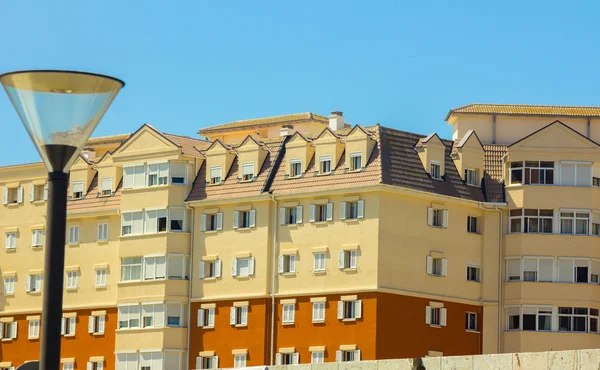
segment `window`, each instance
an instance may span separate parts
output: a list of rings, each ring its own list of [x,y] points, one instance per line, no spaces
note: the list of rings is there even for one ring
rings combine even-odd
[[[126,257],[121,259],[121,281],[125,282],[126,281],[137,281],[141,280],[142,264],[142,257]]]
[[[171,162],[170,164],[170,168],[171,184],[174,185],[185,185],[186,183],[186,163],[176,162]]]
[[[437,179],[441,179],[441,164],[438,162],[433,162],[433,160],[430,164],[430,174],[432,178]]]
[[[138,188],[142,188],[146,186],[145,179],[145,165],[136,165],[134,166],[124,166],[123,169],[124,173],[123,176],[123,186],[125,189]]]
[[[526,257],[522,258],[518,257],[519,258],[507,258],[507,281],[518,281],[541,282],[552,282],[553,280],[554,259],[551,257]]]
[[[255,163],[251,162],[250,163],[246,163],[242,164],[242,181],[252,181],[254,178],[254,164]]]
[[[212,278],[216,278],[221,277],[222,264],[221,260],[215,260],[211,261],[200,261],[199,266],[199,279]]]
[[[139,358],[139,362],[140,370],[160,370],[170,368],[167,366],[163,366],[164,361],[164,357],[162,352],[140,352]]]
[[[296,255],[283,255],[278,257],[278,272],[283,274],[288,273],[295,273],[296,271]]]
[[[338,265],[339,269],[357,269],[358,250],[347,250],[343,251],[339,251],[339,258]]]
[[[520,330],[520,308],[518,307],[514,307],[510,308],[507,308],[507,330]]]
[[[535,209],[514,209],[510,211],[510,233],[553,233],[553,220],[554,214],[553,210]]]
[[[116,356],[116,369],[121,370],[138,370],[138,353],[118,353]]]
[[[16,248],[17,233],[15,232],[10,232],[6,233],[6,241],[5,246],[6,244],[6,249],[11,250]]]
[[[222,181],[222,167],[220,166],[215,166],[210,168],[210,184],[220,184]]]
[[[426,259],[426,271],[428,275],[439,276],[447,276],[447,259],[439,257],[427,256]]]
[[[16,321],[12,321],[14,322],[10,322],[0,323],[0,339],[16,339],[17,337],[17,331],[18,325]]]
[[[40,320],[38,319],[36,320],[30,320],[28,323],[28,339],[38,339],[39,337],[40,324]]]
[[[574,307],[558,307],[559,323],[559,331],[580,332],[588,332],[588,308]],[[594,313],[597,319],[597,309]]]
[[[597,309],[590,308],[589,311],[589,325],[588,332],[594,333],[598,333],[599,331],[598,322],[599,310]]]
[[[472,265],[468,265],[467,268],[467,280],[470,281],[476,282],[480,282],[480,267],[478,266]]]
[[[322,351],[315,351],[311,352],[311,363],[313,364],[317,364],[324,363],[324,352]]]
[[[75,336],[76,332],[76,317],[63,317],[61,323],[61,335],[66,336]]]
[[[588,272],[589,274],[590,261],[586,259],[579,259],[559,258],[558,263],[558,281],[564,283],[588,283],[589,281]],[[598,273],[598,265],[597,261],[592,261],[593,272],[596,276]]]
[[[83,199],[84,183],[83,181],[74,181],[72,184],[72,199]]]
[[[166,305],[167,309],[167,327],[185,327],[184,323],[183,318],[185,314],[185,308],[182,304],[178,303],[170,303]]]
[[[196,357],[196,368],[197,370],[204,369],[218,369],[218,356],[199,356],[201,357]]]
[[[243,306],[241,307],[231,307],[230,312],[230,324],[236,326],[245,326],[247,325],[248,317],[248,306]]]
[[[198,311],[197,324],[198,327],[213,328],[214,328],[215,324],[215,308],[208,308],[206,309],[199,309]]]
[[[282,307],[282,323],[285,324],[293,324],[294,322],[295,310],[295,304],[283,304]]]
[[[250,228],[255,227],[256,214],[256,210],[252,209],[245,211],[234,211],[233,216],[233,229],[239,229]]]
[[[598,223],[592,223],[592,235],[600,236],[600,224]]]
[[[3,194],[3,203],[4,205],[22,203],[23,201],[23,188],[21,187],[16,187],[14,188],[5,188]]]
[[[26,281],[26,292],[41,292],[41,290],[42,284],[41,286],[42,275],[40,274],[34,274],[36,275],[31,275],[27,276]]]
[[[468,216],[467,219],[467,232],[476,234],[478,233],[477,222],[477,217],[472,216]]]
[[[145,213],[145,233],[147,234],[161,232],[167,232],[167,216],[168,212],[167,209],[162,209],[160,210],[147,210]]]
[[[350,171],[358,171],[362,169],[362,153],[350,153]]]
[[[142,320],[142,328],[161,327],[165,327],[165,305],[161,303],[161,304],[141,304]]]
[[[140,328],[140,306],[136,304],[137,305],[119,306],[118,311],[119,329]]]
[[[466,330],[477,331],[477,314],[475,313],[467,312],[466,315]]]
[[[75,244],[79,243],[79,233],[80,229],[79,226],[70,226],[69,228],[69,232],[68,243],[71,244]]]
[[[47,199],[47,184],[43,184],[45,185],[31,185],[29,189],[29,201],[32,202],[42,201]]]
[[[101,196],[108,196],[112,195],[112,178],[102,178],[101,181]]]
[[[219,213],[209,214],[202,214],[200,218],[200,224],[202,232],[207,231],[213,231],[222,230],[223,226],[223,213]]]
[[[246,355],[244,354],[237,354],[235,355],[234,356],[234,368],[239,368],[246,367]]]
[[[189,278],[188,271],[188,257],[182,254],[169,254],[167,260],[168,264],[167,268],[168,278],[170,280],[186,280]]]
[[[428,210],[428,225],[433,227],[448,228],[448,211],[441,209],[435,209],[430,207],[426,210]]]
[[[292,159],[290,162],[290,173],[289,177],[300,177],[302,174],[302,160],[300,159]]]
[[[144,227],[144,215],[142,211],[138,212],[126,212],[122,213],[122,235],[138,235],[143,233]]]
[[[148,187],[164,185],[168,185],[168,181],[169,163],[161,163],[159,164],[152,164],[148,165],[148,176],[147,185]]]
[[[78,271],[69,271],[67,272],[66,285],[66,289],[69,290],[73,289],[77,289],[78,285],[78,279],[79,275]]]
[[[144,257],[144,280],[149,280],[166,279],[166,256],[157,256],[155,257]]]
[[[362,304],[361,300],[353,300],[345,301],[343,300],[338,302],[338,312],[337,312],[339,320],[353,320],[358,319],[362,317]]]
[[[360,361],[361,356],[360,355],[360,350],[338,350],[340,351],[336,351],[336,362],[347,362]]]
[[[313,271],[317,272],[321,272],[326,271],[326,265],[327,253],[323,252],[313,253],[314,259]]]
[[[232,261],[232,276],[244,277],[254,275],[254,258],[250,257],[251,258],[234,258]]]
[[[464,179],[467,184],[477,186],[478,184],[478,171],[474,169],[465,169],[464,174]]]
[[[107,285],[107,269],[96,269],[95,272],[96,277],[95,280],[95,286],[98,287],[106,287]]]
[[[303,206],[297,206],[293,207],[283,207],[279,209],[280,225],[290,225],[301,224],[303,221]]]
[[[104,368],[104,363],[102,362],[88,362],[87,365],[87,370],[103,370]]]
[[[88,318],[88,332],[91,334],[104,334],[105,330],[105,319],[106,319],[105,315],[90,315]]]
[[[293,352],[295,353],[277,353],[276,356],[276,365],[297,365],[299,362],[299,356],[297,352]]]
[[[340,202],[340,219],[343,220],[347,219],[351,220],[356,219],[360,219],[364,218],[364,200],[359,200],[355,202]]]
[[[325,322],[325,307],[326,303],[324,302],[313,302],[312,305],[312,322],[315,323],[321,323]]]
[[[311,204],[310,207],[310,213],[309,222],[321,222],[332,221],[333,217],[333,203],[329,203],[325,204],[319,204],[321,205]]]
[[[433,326],[446,326],[447,309],[440,307],[426,306],[426,324]]]
[[[592,185],[592,172],[591,163],[561,162],[560,167],[560,175],[561,186],[567,186],[588,187]]]
[[[520,161],[518,162],[510,162],[510,184],[545,184],[547,185],[554,184],[554,162],[544,161],[528,161],[524,162]]]
[[[62,370],[74,370],[74,363],[70,362],[72,363],[62,363]]]
[[[107,241],[108,239],[108,223],[101,223],[103,224],[98,224],[97,236],[97,240],[100,241]]]
[[[589,226],[590,216],[589,212],[562,212],[561,210],[560,216],[561,234],[589,235]]]
[[[320,156],[319,159],[319,173],[322,174],[327,174],[331,173],[331,170],[332,156],[328,155],[329,156]]]
[[[169,207],[169,213],[170,221],[169,219],[170,227],[170,231],[175,232],[180,232],[184,231],[185,219],[185,209],[182,207]]]
[[[32,230],[32,246],[34,247],[38,247],[42,246],[43,236],[43,230]]]
[[[15,277],[11,277],[13,276],[9,277],[4,277],[4,292],[3,290],[4,295],[10,295],[15,293]]]

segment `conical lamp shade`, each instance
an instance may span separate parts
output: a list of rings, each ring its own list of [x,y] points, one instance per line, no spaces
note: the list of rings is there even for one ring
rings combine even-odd
[[[96,74],[68,71],[18,71],[0,75],[0,80],[20,118],[36,146],[49,172],[68,172],[73,163],[117,94],[124,85],[123,81],[110,77]]]

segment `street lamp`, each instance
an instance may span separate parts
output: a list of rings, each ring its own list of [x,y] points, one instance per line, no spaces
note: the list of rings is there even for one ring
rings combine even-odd
[[[40,370],[59,370],[60,362],[62,306],[63,294],[67,194],[69,175],[69,170],[116,95],[124,85],[123,81],[115,78],[97,74],[69,71],[40,70],[36,71],[17,71],[0,75],[0,82],[3,86],[48,170],[48,198],[46,218],[46,239],[41,337]]]

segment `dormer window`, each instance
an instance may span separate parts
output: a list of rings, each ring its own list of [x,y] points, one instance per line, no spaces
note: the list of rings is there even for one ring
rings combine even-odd
[[[430,174],[432,178],[437,179],[441,179],[441,164],[438,162],[433,162],[433,160],[430,164]]]
[[[290,177],[298,177],[302,175],[302,160],[300,159],[292,159],[290,162]]]
[[[465,169],[465,172],[464,177],[465,181],[468,185],[472,185],[476,186],[478,183],[478,178],[477,173],[478,171],[474,169]]]
[[[168,181],[169,163],[162,163],[160,164],[152,164],[148,166],[148,186],[152,186],[167,185]]]
[[[254,178],[254,164],[255,163],[252,162],[248,163],[244,163],[242,166],[242,181],[252,181]]]
[[[102,178],[101,181],[101,196],[110,196],[112,193],[112,178]]]
[[[81,199],[83,198],[83,194],[84,182],[82,181],[74,181],[72,184],[72,199]]]
[[[210,184],[220,184],[222,181],[222,167],[220,166],[215,166],[210,168]]]
[[[329,156],[320,156],[319,159],[319,173],[322,174],[327,174],[331,173],[331,166],[332,158],[329,154]]]
[[[350,156],[350,171],[358,171],[362,169],[362,153],[351,153]]]

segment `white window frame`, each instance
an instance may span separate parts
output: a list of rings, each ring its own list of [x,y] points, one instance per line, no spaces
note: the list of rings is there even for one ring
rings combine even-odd
[[[123,189],[130,189],[145,188],[147,175],[146,174],[146,165],[142,164],[131,165],[123,166]],[[138,179],[138,181],[135,180]]]
[[[234,368],[241,368],[246,367],[246,359],[247,355],[245,354],[235,354],[234,357]]]
[[[71,225],[70,227],[69,225],[68,236],[68,244],[78,244],[80,241],[80,226],[78,225]]]
[[[142,327],[141,316],[141,304],[126,304],[124,305],[118,305],[118,311],[117,330],[138,329]],[[127,324],[123,326],[120,324],[125,322],[127,322]]]
[[[426,273],[431,276],[438,277],[443,277],[447,276],[448,262],[447,258],[437,256],[427,255],[426,258]]]
[[[469,215],[468,217],[467,215],[467,232],[471,234],[479,234],[478,231],[478,217]]]
[[[6,233],[5,242],[5,248],[8,250],[12,250],[16,249],[17,245],[17,232],[8,232]]]
[[[68,290],[76,290],[78,287],[79,273],[78,269],[73,271],[67,271],[66,273],[65,284],[65,288]]]
[[[364,168],[362,158],[362,153],[360,152],[352,152],[354,153],[350,153],[350,162],[349,171],[353,172],[354,171],[359,171],[363,169]],[[359,162],[358,163],[360,166],[357,167],[355,162]]]
[[[432,179],[441,180],[442,180],[442,176],[441,172],[442,167],[441,162],[432,160],[431,162],[430,160],[430,174]]]
[[[291,303],[289,304],[285,303],[287,304],[282,304],[282,324],[285,325],[290,325],[294,324],[295,318],[295,304]]]
[[[466,168],[464,171],[464,180],[467,185],[476,186],[478,186],[479,181],[478,174],[478,169]]]
[[[288,226],[291,225],[303,224],[303,206],[299,205],[297,206],[287,207],[283,207],[279,208],[279,224]]]
[[[311,364],[319,364],[324,363],[324,351],[312,351],[311,354]]]
[[[364,218],[365,204],[365,200],[356,200],[358,201],[348,202],[344,201],[340,202],[340,220],[356,220]]]
[[[316,272],[325,272],[327,268],[327,252],[314,252],[313,255],[313,271]]]
[[[291,159],[290,162],[289,176],[290,178],[294,178],[301,177],[303,173],[302,163],[302,159]],[[298,170],[297,172],[295,171]]]
[[[354,300],[342,300],[338,301],[337,314],[338,320],[345,321],[354,321],[362,318],[362,301],[358,299]]]
[[[34,319],[36,320],[28,320],[28,339],[39,339],[39,335],[41,323],[39,319]]]
[[[312,322],[315,323],[324,323],[325,321],[326,302],[313,302],[312,305]]]
[[[426,306],[426,324],[427,324],[433,327],[441,327],[447,325],[447,309],[440,305],[441,306]]]
[[[235,277],[245,277],[252,276],[254,275],[255,265],[254,267],[255,261],[254,257],[246,257],[244,258],[233,258],[232,261],[232,276]],[[248,264],[248,273],[246,274],[241,274],[241,271],[239,266],[241,260],[247,260]]]
[[[353,249],[351,250],[343,250],[339,252],[338,257],[338,268],[341,270],[356,270],[358,267],[358,249]]]
[[[108,270],[105,268],[98,268],[96,269],[95,270],[95,287],[100,288],[106,287],[107,285],[107,278]]]
[[[248,229],[256,227],[256,209],[250,209],[248,210],[235,210],[233,213],[233,229]]]
[[[560,234],[565,235],[591,235],[592,214],[591,214],[590,210],[583,210],[563,209],[559,209],[559,222]],[[563,220],[571,220],[571,233],[563,232]],[[577,226],[579,221],[584,221],[585,223],[586,233],[577,233]],[[573,216],[564,216],[568,214],[573,214]]]
[[[297,256],[294,254],[291,254],[287,255],[282,255],[278,257],[278,273],[283,274],[295,274],[296,272],[296,264]]]
[[[332,155],[322,155],[324,156],[319,156],[319,174],[323,175],[330,174],[331,174],[333,170],[332,159]],[[324,163],[326,163],[329,162],[328,166]]]
[[[593,184],[593,163],[589,162],[565,161],[560,161],[560,177],[559,181],[561,186],[587,187],[591,187]],[[574,166],[574,177],[573,181],[574,185],[567,185],[563,184],[563,180],[564,168],[562,168],[566,165]],[[577,184],[577,178],[578,178],[577,174],[579,167],[585,167],[589,167],[590,174],[589,179],[586,179],[584,184]]]
[[[35,229],[33,230],[32,231],[32,247],[41,247],[43,243],[43,230],[41,229]]]
[[[323,223],[333,221],[333,203],[329,202],[324,204],[311,204],[309,208],[309,222],[314,223]]]
[[[29,293],[37,293],[41,292],[42,288],[42,275],[41,273],[39,274],[31,274],[26,277],[26,292]]]
[[[253,181],[255,177],[254,170],[255,165],[254,162],[247,162],[242,164],[242,181],[247,182]]]
[[[216,212],[218,213],[201,214],[200,219],[200,231],[203,232],[219,231],[223,229],[223,212]]]
[[[509,211],[509,233],[518,233],[541,234],[550,234],[554,232],[555,223],[554,216],[554,210],[548,209],[529,209],[519,208],[517,209],[513,209]],[[520,226],[519,230],[513,230],[512,223],[513,220],[519,220]],[[549,231],[544,231],[544,226],[547,226],[548,220],[550,223],[550,227]],[[526,214],[534,212],[534,211],[538,213],[536,215]],[[537,220],[537,222],[532,225],[530,221]],[[536,231],[532,231],[532,226],[535,225]],[[552,212],[552,215],[546,214],[542,215],[543,212],[546,213]]]
[[[62,317],[61,324],[61,335],[65,336],[66,337],[74,337],[76,334],[76,317]]]
[[[15,293],[15,276],[4,276],[3,279],[4,288],[3,293],[5,295],[14,295]]]
[[[211,329],[215,327],[215,318],[216,308],[202,308],[198,309],[197,316],[197,327],[201,327]]]
[[[108,222],[102,222],[97,225],[97,240],[100,241],[108,241],[109,235],[108,230],[109,232],[109,226]]]
[[[141,256],[137,256],[135,257],[122,257],[120,260],[121,282],[132,281],[142,281],[144,274],[144,258]],[[139,278],[134,278],[133,274],[135,270],[139,270]],[[130,278],[126,279],[124,278],[128,275]],[[137,259],[140,259],[138,264]]]
[[[248,325],[248,306],[234,306],[230,308],[230,325],[237,327],[244,327]]]
[[[112,194],[112,180],[114,180],[110,177],[106,177],[108,178],[103,178],[101,179],[101,183],[100,196],[111,196]]]
[[[481,282],[481,270],[480,265],[476,264],[467,264],[466,269],[467,276],[466,277],[467,281],[474,282]],[[475,269],[476,271],[476,280],[474,280],[470,279],[469,269]]]
[[[73,181],[72,184],[72,193],[71,198],[72,200],[83,199],[85,191],[84,186],[84,181]],[[77,190],[81,189],[80,190],[80,191]]]
[[[221,166],[211,166],[209,172],[209,180],[210,178],[209,184],[212,185],[217,185],[222,183],[223,181],[223,167]],[[219,176],[213,176],[213,174],[216,175],[217,170],[221,173],[220,174]]]
[[[478,314],[473,312],[466,312],[466,316],[465,314],[466,320],[466,330],[469,331],[478,331]],[[471,319],[474,315],[475,322],[474,320],[475,326],[476,327],[471,327]]]
[[[169,162],[169,183],[170,185],[179,186],[183,186],[187,185],[187,178],[188,164],[185,162]],[[178,174],[176,169],[178,168],[176,167],[181,167],[178,169],[183,171],[181,174],[184,176],[174,176]],[[173,179],[175,178],[181,178],[184,180],[181,182],[174,182]]]
[[[213,279],[220,278],[222,273],[222,261],[218,259],[213,260],[201,261],[199,263],[199,279]]]
[[[145,213],[142,211],[127,211],[121,213],[121,236],[136,235],[140,235],[144,234],[145,230],[145,223],[144,221],[145,217]],[[129,232],[126,233],[124,232],[127,227],[129,228]],[[126,218],[130,218],[130,220],[126,220]],[[137,222],[137,227],[135,226]]]

